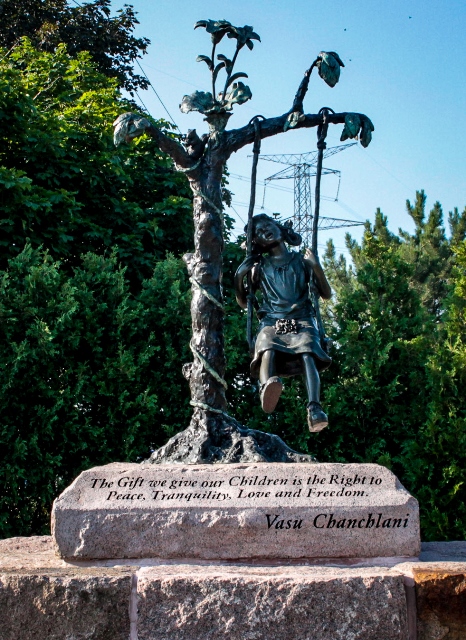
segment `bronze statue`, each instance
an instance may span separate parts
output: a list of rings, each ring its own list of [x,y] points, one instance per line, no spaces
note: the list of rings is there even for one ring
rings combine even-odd
[[[235,276],[236,299],[241,308],[246,309],[248,295],[254,295],[260,289],[261,303],[255,302],[259,324],[251,367],[251,375],[260,380],[260,397],[262,409],[271,414],[275,409],[283,388],[281,377],[304,374],[308,397],[307,414],[308,425],[311,432],[320,431],[328,425],[328,419],[320,404],[320,380],[319,373],[330,365],[331,359],[321,345],[321,339],[316,320],[316,314],[309,292],[313,286],[323,299],[331,298],[331,290],[319,261],[309,248],[304,254],[288,250],[286,244],[299,247],[302,237],[288,226],[284,225],[264,214],[253,216],[253,251],[239,267]],[[243,279],[251,272],[251,292],[247,291]]]
[[[199,136],[193,129],[182,143],[176,136],[167,135],[152,121],[140,114],[124,113],[115,122],[115,143],[128,142],[144,133],[151,136],[162,150],[172,158],[175,170],[186,173],[193,194],[194,252],[185,256],[192,287],[192,337],[190,345],[194,360],[182,368],[190,386],[193,415],[189,426],[151,456],[153,463],[177,462],[181,463],[261,461],[309,461],[309,457],[292,451],[275,435],[248,429],[239,424],[229,415],[226,394],[224,338],[224,312],[222,285],[222,263],[224,240],[222,181],[226,164],[231,155],[247,145],[294,129],[317,128],[318,134],[332,124],[344,124],[342,139],[358,137],[364,148],[370,143],[374,127],[367,115],[351,112],[336,113],[327,108],[315,113],[304,113],[304,101],[313,69],[332,88],[338,81],[343,63],[336,52],[321,51],[304,74],[295,96],[284,113],[276,117],[262,118],[255,117],[248,125],[238,128],[227,128],[233,109],[251,99],[251,89],[242,82],[248,75],[235,69],[239,53],[247,49],[251,50],[260,39],[251,26],[237,27],[225,20],[200,20],[194,28],[204,28],[211,37],[211,54],[198,56],[198,61],[206,64],[211,76],[211,91],[198,91],[183,97],[180,108],[183,113],[197,111],[205,116],[209,132]],[[299,355],[301,365],[313,372],[317,350],[308,358]],[[321,267],[309,253],[302,265],[310,263],[315,274]],[[219,52],[219,46],[229,42],[233,45],[231,57]],[[317,406],[311,404],[311,421],[318,425]],[[314,376],[312,398],[318,398],[318,377]],[[280,262],[276,255],[270,255],[270,263]],[[299,323],[304,320],[289,318]]]

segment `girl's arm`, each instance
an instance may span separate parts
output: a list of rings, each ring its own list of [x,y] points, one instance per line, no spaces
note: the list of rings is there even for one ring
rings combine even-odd
[[[254,266],[257,261],[258,260],[256,256],[250,256],[242,262],[235,273],[234,282],[236,298],[237,302],[241,308],[246,309],[247,307],[247,298],[248,292],[245,286],[244,279],[248,273]]]
[[[314,273],[315,277],[315,280],[319,293],[323,299],[330,299],[332,294],[331,288],[326,278],[323,270],[318,259],[308,247],[305,252],[304,257],[304,261],[309,265],[311,269],[311,273]]]

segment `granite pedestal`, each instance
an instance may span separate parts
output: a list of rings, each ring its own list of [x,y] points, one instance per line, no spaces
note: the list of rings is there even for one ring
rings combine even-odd
[[[418,504],[387,468],[372,464],[312,464],[275,463],[212,465],[144,465],[115,463],[83,472],[67,490],[55,501],[52,514],[52,529],[57,552],[61,557],[71,559],[133,558],[154,557],[167,559],[184,558],[211,560],[259,559],[417,557],[420,547]]]

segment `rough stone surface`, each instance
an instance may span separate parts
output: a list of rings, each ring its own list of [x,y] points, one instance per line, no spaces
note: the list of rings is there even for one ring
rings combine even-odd
[[[297,560],[280,561],[214,562],[198,560],[184,561],[144,558],[136,562],[126,559],[67,562],[54,554],[51,536],[0,540],[0,640],[52,639],[81,640],[88,638],[128,638],[138,640],[153,638],[197,640],[231,637],[252,640],[276,638],[308,639],[380,640],[385,638],[417,640],[466,640],[464,581],[466,574],[466,542],[424,543],[419,561],[396,563],[395,558],[352,560],[350,566],[311,565]]]
[[[64,567],[66,563],[56,555],[53,545],[53,540],[51,536],[33,536],[29,537],[16,537],[0,540],[0,571],[4,570],[8,571],[21,570],[31,570],[43,568],[52,569]]]
[[[57,552],[62,558],[199,558],[209,560],[267,558],[347,558],[397,556],[417,557],[420,549],[418,504],[388,469],[377,465],[304,464],[195,465],[145,465],[116,463],[84,471],[66,491],[55,501],[52,514],[52,526]]]
[[[210,463],[217,464],[267,462],[294,463],[312,463],[318,462],[314,457],[294,451],[277,435],[256,430],[248,429],[229,416],[211,414],[208,421],[205,414],[196,410],[188,428],[178,433],[173,437],[162,447],[155,451],[147,462],[154,464],[201,464]]]
[[[83,569],[73,567],[71,573],[69,568],[45,569],[38,571],[19,570],[0,573],[0,640],[128,640],[130,630],[129,611],[128,607],[131,588],[131,572],[127,569]]]
[[[418,640],[466,640],[466,562],[452,564],[448,566],[444,563],[430,563],[426,566],[413,566],[413,575],[415,583],[417,604],[418,628]]]
[[[322,569],[303,567],[284,568],[182,567],[165,566],[143,569],[139,572],[138,587],[138,640],[223,640],[227,637],[233,640],[260,640],[274,638],[286,640],[408,640],[406,602],[402,577],[387,570],[365,569],[358,570]]]

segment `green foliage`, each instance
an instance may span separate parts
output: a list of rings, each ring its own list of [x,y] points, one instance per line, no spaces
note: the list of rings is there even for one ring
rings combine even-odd
[[[116,460],[140,460],[188,424],[190,413],[187,385],[181,374],[181,364],[189,360],[189,285],[184,265],[178,257],[192,246],[191,197],[185,177],[175,172],[171,163],[145,135],[132,145],[112,146],[111,124],[128,106],[119,96],[117,82],[99,72],[87,52],[71,57],[61,44],[54,53],[41,52],[26,39],[11,52],[0,55],[0,116],[4,134],[0,142],[0,400],[2,460],[0,471],[4,489],[0,501],[0,536],[47,532],[51,502],[83,468]],[[424,539],[465,538],[466,419],[464,397],[466,362],[466,210],[449,214],[450,234],[447,238],[439,202],[427,216],[423,191],[407,209],[415,225],[414,233],[390,233],[385,216],[378,210],[373,224],[367,224],[361,245],[347,237],[351,266],[329,244],[324,263],[335,294],[323,307],[324,320],[335,343],[332,367],[323,376],[323,403],[330,416],[330,428],[311,437],[305,426],[305,392],[301,379],[288,380],[278,409],[271,417],[262,413],[249,373],[249,356],[244,336],[245,316],[233,298],[233,274],[244,254],[237,244],[225,244],[226,352],[231,414],[248,426],[280,434],[294,448],[315,454],[320,460],[374,462],[389,466],[420,501]],[[370,140],[371,122],[346,122],[347,133]],[[229,33],[226,23],[207,24],[215,40]],[[221,57],[231,80],[233,62]],[[237,30],[238,42],[247,42],[247,33]],[[299,111],[289,122],[299,122]]]
[[[146,280],[139,295],[133,297],[124,268],[120,266],[115,253],[107,258],[89,253],[83,256],[82,265],[73,269],[72,275],[46,252],[28,247],[9,261],[8,270],[0,274],[0,414],[2,418],[0,437],[3,461],[0,467],[2,494],[0,498],[0,536],[47,532],[52,500],[84,469],[116,460],[134,461],[150,456],[150,446],[158,446],[189,422],[190,409],[180,368],[172,364],[188,358],[189,323],[188,286],[184,263],[171,257],[157,263],[152,278]]]
[[[361,246],[352,245],[352,255],[355,265],[355,274],[347,273],[345,283],[339,283],[338,297],[332,309],[334,317],[332,336],[335,341],[334,362],[324,380],[324,403],[330,407],[332,429],[320,437],[318,443],[318,455],[327,459],[348,460],[348,455],[360,462],[379,462],[398,470],[396,463],[400,449],[406,438],[415,433],[426,417],[425,408],[418,389],[426,387],[425,355],[429,350],[433,326],[416,292],[410,285],[412,266],[400,257],[398,243],[389,236],[384,216],[378,214],[374,227],[367,227]],[[339,269],[332,266],[334,255],[331,248],[326,255],[331,280]]]
[[[415,223],[415,229],[412,235],[400,232],[401,237],[404,241],[401,246],[401,253],[404,259],[414,266],[412,283],[421,296],[423,304],[433,316],[438,317],[443,313],[442,305],[447,293],[453,255],[452,250],[457,240],[452,233],[451,240],[447,240],[443,224],[443,213],[440,203],[436,202],[426,218],[425,209],[426,196],[422,190],[416,194],[416,200],[414,206],[407,200],[407,211]],[[458,240],[462,233],[459,228]],[[461,216],[457,215],[459,221]]]
[[[66,44],[69,53],[74,57],[84,51],[90,52],[91,58],[100,72],[111,78],[115,78],[120,86],[131,92],[140,88],[148,88],[147,79],[133,72],[133,62],[145,52],[150,42],[147,38],[135,38],[132,34],[138,22],[133,8],[130,4],[117,11],[117,16],[111,16],[111,0],[93,0],[84,4],[71,5],[65,0],[0,0],[0,46],[9,49],[17,45],[21,37],[28,37],[36,49],[51,52],[62,43]]]
[[[53,54],[38,51],[25,41],[0,62],[0,118],[4,133],[0,141],[0,268],[5,269],[7,260],[22,251],[26,237],[34,249],[42,245],[54,256],[65,260],[70,267],[79,265],[81,254],[91,251],[101,254],[116,246],[118,258],[128,268],[130,277],[136,283],[151,275],[155,260],[163,258],[167,249],[179,254],[192,246],[192,205],[186,178],[174,171],[170,160],[157,149],[153,140],[145,136],[132,145],[121,145],[117,150],[112,143],[112,124],[118,114],[128,109],[128,105],[120,100],[115,80],[110,80],[96,70],[89,54],[83,53],[73,60],[61,44]]]
[[[428,540],[464,539],[466,535],[466,413],[465,397],[466,379],[466,240],[456,244],[450,291],[444,305],[444,312],[434,349],[427,362],[429,375],[428,398],[428,419],[421,427],[415,439],[407,441],[404,448],[405,474],[423,509],[422,520],[424,537]]]

